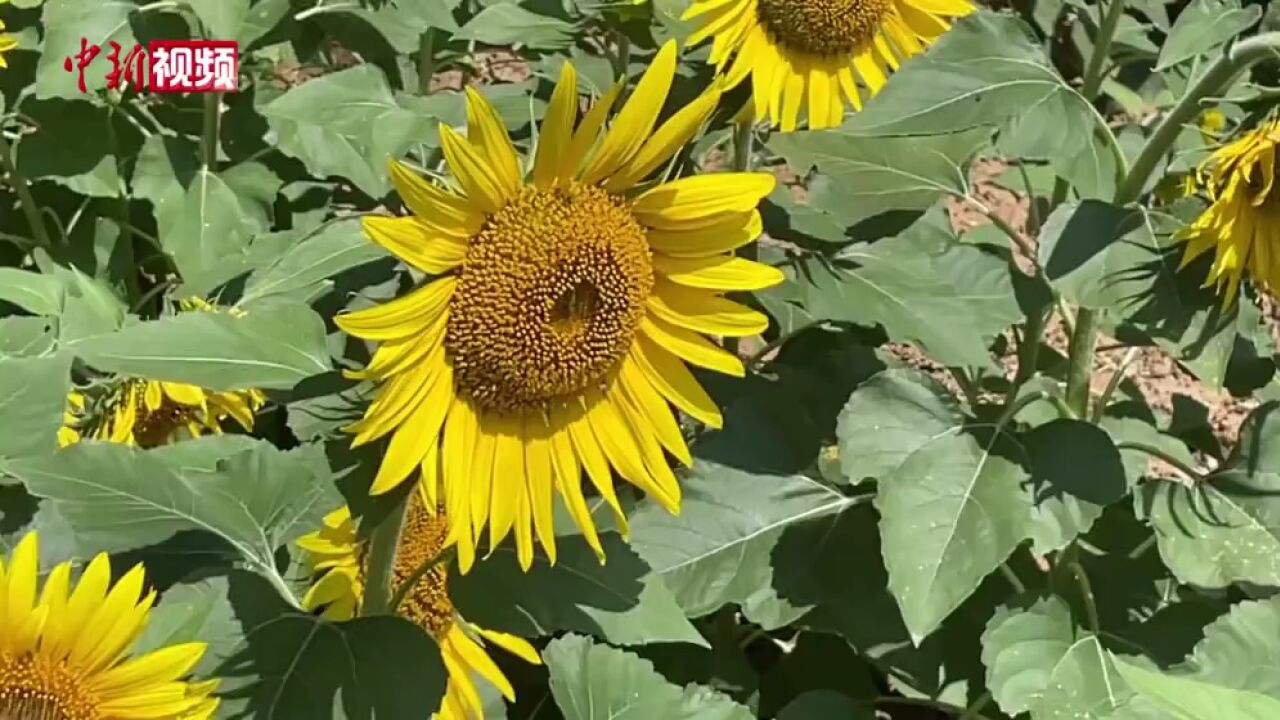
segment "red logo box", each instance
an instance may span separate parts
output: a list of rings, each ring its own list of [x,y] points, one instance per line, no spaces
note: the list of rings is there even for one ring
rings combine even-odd
[[[215,92],[232,92],[238,89],[238,42],[229,40],[166,40],[150,42],[148,48],[150,72],[149,77],[149,89],[153,92],[168,93]]]

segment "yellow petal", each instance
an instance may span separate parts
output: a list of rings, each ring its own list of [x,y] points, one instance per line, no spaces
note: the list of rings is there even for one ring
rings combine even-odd
[[[720,254],[734,250],[759,238],[763,231],[762,219],[758,211],[753,209],[746,212],[713,216],[718,220],[706,226],[675,230],[649,229],[647,233],[648,243],[653,250],[674,257],[702,257]]]
[[[651,430],[665,449],[686,466],[692,466],[692,457],[677,422],[671,411],[670,407],[643,374],[631,356],[624,358],[620,371],[618,382],[631,404],[639,413],[643,420],[643,424]]]
[[[510,634],[476,627],[477,632],[486,640],[494,643],[528,663],[536,665],[541,665],[541,659],[535,648],[523,638]]]
[[[475,147],[446,124],[441,123],[439,132],[441,147],[449,166],[458,182],[464,190],[469,200],[485,213],[491,214],[496,212],[507,204],[511,197],[507,192],[507,187],[499,171],[490,166],[487,160]]]
[[[654,268],[672,282],[694,288],[730,291],[748,291],[765,289],[781,282],[786,278],[780,269],[764,264],[728,255],[696,258],[674,258],[655,254],[653,258]]]
[[[401,259],[429,274],[442,274],[461,264],[466,256],[467,242],[441,235],[432,236],[429,228],[414,216],[404,217],[368,216],[361,221],[365,232],[373,241]]]
[[[346,333],[366,340],[390,340],[410,337],[421,332],[423,328],[438,317],[447,307],[457,283],[456,277],[448,276],[423,285],[402,296],[365,309],[340,314],[334,317],[335,324]]]
[[[633,157],[648,137],[669,93],[677,62],[678,48],[676,40],[669,40],[659,51],[635,88],[601,144],[583,172],[582,181],[588,184],[595,184],[609,177]]]
[[[767,173],[716,173],[686,177],[652,188],[638,197],[632,209],[640,221],[650,227],[665,220],[689,220],[725,212],[746,212],[757,208],[760,199],[771,193],[777,183],[775,177]]]
[[[718,407],[680,360],[641,334],[633,346],[633,354],[638,366],[650,382],[667,400],[687,414],[715,429],[723,427],[723,418]]]
[[[720,84],[716,83],[699,97],[676,113],[659,128],[644,144],[635,155],[609,179],[604,187],[611,192],[619,193],[633,186],[674,155],[691,139],[715,109],[721,97],[722,92]]]
[[[453,396],[452,367],[446,364],[441,378],[437,379],[429,393],[405,422],[395,431],[370,490],[371,495],[383,494],[393,489],[405,480],[426,454],[427,444],[436,442],[447,411],[451,407]]]
[[[569,175],[570,170],[563,165],[564,156],[570,145],[578,112],[577,74],[572,64],[566,60],[562,65],[561,72],[544,117],[539,138],[533,173],[533,182],[540,188],[550,187]]]
[[[747,337],[762,333],[768,326],[768,317],[745,306],[719,296],[710,291],[686,287],[659,279],[647,301],[647,307],[655,316],[671,324],[701,333],[729,337]]]
[[[401,200],[420,221],[425,224],[433,235],[441,235],[465,240],[479,231],[484,219],[483,215],[470,205],[465,198],[438,187],[403,163],[393,159],[388,162],[391,179]]]
[[[466,89],[467,98],[468,138],[481,152],[501,184],[501,188],[505,197],[512,197],[518,192],[521,181],[519,159],[506,129],[492,104],[470,84]]]

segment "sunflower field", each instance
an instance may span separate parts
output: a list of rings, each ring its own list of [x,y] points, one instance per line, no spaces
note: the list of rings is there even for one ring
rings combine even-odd
[[[1280,5],[1228,0],[0,0],[0,720],[335,720],[1280,720],[1280,185]]]

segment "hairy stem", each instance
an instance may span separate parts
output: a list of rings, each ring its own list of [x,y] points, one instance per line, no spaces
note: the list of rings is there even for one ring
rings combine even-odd
[[[369,541],[369,554],[363,602],[363,615],[374,615],[387,614],[392,611],[393,605],[391,601],[391,582],[394,572],[394,565],[405,515],[408,505],[407,494],[372,531]]]
[[[431,94],[431,83],[434,73],[434,31],[429,28],[420,34],[419,43],[418,76],[418,88],[419,94],[425,96]]]

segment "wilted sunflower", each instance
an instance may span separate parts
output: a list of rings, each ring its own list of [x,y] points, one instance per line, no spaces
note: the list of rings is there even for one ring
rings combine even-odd
[[[1215,258],[1205,285],[1215,285],[1220,292],[1225,288],[1223,303],[1228,306],[1235,298],[1241,278],[1245,272],[1264,289],[1273,292],[1280,287],[1280,193],[1275,188],[1276,145],[1280,140],[1280,118],[1271,118],[1215,151],[1197,170],[1197,181],[1212,203],[1194,222],[1179,233],[1178,238],[1187,240],[1181,266],[1186,265],[1211,249],[1215,251]]]
[[[206,646],[202,642],[174,645],[131,658],[127,655],[141,632],[155,598],[155,592],[144,594],[144,569],[138,564],[112,586],[110,564],[105,553],[93,558],[73,588],[69,561],[56,566],[45,580],[39,593],[38,540],[34,531],[20,539],[7,563],[0,562],[0,718],[23,720],[158,720],[201,719],[211,717],[219,701],[210,696],[218,682],[190,682],[183,679],[201,659]]]
[[[357,446],[391,434],[391,440],[371,491],[384,494],[417,473],[434,507],[441,483],[462,570],[470,569],[482,528],[488,523],[491,548],[514,529],[520,561],[526,568],[532,563],[534,531],[554,563],[553,494],[558,491],[591,546],[604,557],[581,487],[582,470],[624,524],[610,468],[675,513],[681,491],[663,450],[687,464],[691,457],[668,402],[714,428],[721,426],[721,414],[683,362],[734,375],[744,374],[741,361],[700,335],[749,336],[766,329],[766,317],[722,296],[724,292],[763,289],[783,279],[778,269],[732,255],[762,233],[757,204],[776,185],[772,175],[759,173],[708,174],[636,187],[691,139],[719,101],[718,85],[653,129],[674,77],[677,55],[673,41],[662,48],[601,141],[596,142],[621,84],[604,95],[579,121],[576,71],[566,62],[548,106],[529,180],[493,105],[472,89],[468,91],[468,139],[442,125],[441,146],[459,188],[441,188],[394,162],[391,176],[412,217],[366,219],[365,230],[374,241],[435,278],[401,298],[335,318],[350,335],[381,342],[367,369],[350,375],[380,382],[377,396],[353,430]]]
[[[18,44],[16,39],[10,35],[3,32],[6,27],[2,19],[0,22],[0,68],[7,68],[7,61],[3,54],[16,48]],[[0,5],[6,4],[9,0],[0,0]]]
[[[863,92],[874,96],[902,61],[921,52],[949,28],[949,18],[966,15],[974,9],[969,0],[693,0],[682,19],[698,21],[698,28],[687,38],[690,45],[715,37],[710,59],[721,72],[727,68],[727,86],[735,86],[751,75],[756,118],[767,117],[787,132],[796,129],[802,111],[806,112],[810,129],[822,129],[840,124],[847,103],[861,110]]]
[[[520,637],[472,626],[458,615],[448,595],[448,563],[439,563],[427,571],[406,595],[396,614],[421,626],[439,645],[449,676],[444,700],[436,716],[439,720],[470,720],[483,718],[482,702],[472,676],[473,671],[491,683],[510,701],[514,701],[514,688],[486,651],[483,641],[490,642],[529,662],[541,664],[536,650]],[[322,616],[335,620],[351,619],[359,612],[364,592],[365,546],[357,537],[357,528],[346,506],[326,516],[323,529],[299,539],[298,544],[309,553],[308,564],[318,578],[303,600],[308,609],[322,609]],[[430,513],[419,494],[413,492],[394,561],[393,582],[397,588],[409,580],[422,564],[438,556],[444,548],[449,522],[442,506]]]

